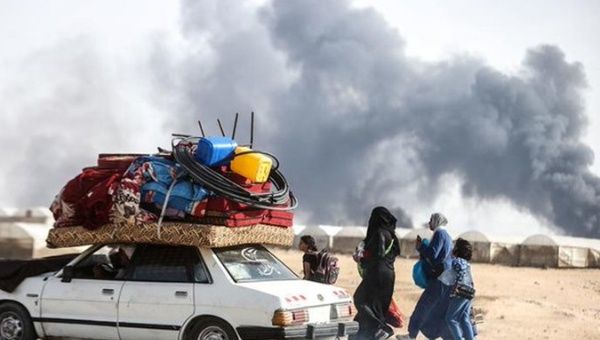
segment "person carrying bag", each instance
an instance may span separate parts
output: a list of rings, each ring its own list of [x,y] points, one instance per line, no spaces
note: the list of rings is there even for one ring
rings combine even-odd
[[[463,339],[467,340],[471,340],[475,339],[473,326],[471,322],[470,313],[472,306],[472,300],[475,295],[475,290],[471,270],[470,262],[472,255],[472,245],[466,240],[459,238],[456,242],[453,252],[454,257],[452,259],[451,268],[447,269],[439,278],[443,283],[451,286],[450,299],[448,308],[444,317],[453,339],[459,340]]]

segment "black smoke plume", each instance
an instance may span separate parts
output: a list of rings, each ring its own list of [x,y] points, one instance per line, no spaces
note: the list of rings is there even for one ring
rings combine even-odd
[[[579,63],[568,63],[560,48],[542,45],[527,51],[520,75],[502,74],[475,58],[457,57],[438,63],[425,63],[406,56],[400,35],[372,10],[354,9],[344,0],[314,1],[274,1],[258,11],[234,10],[232,2],[210,2],[212,6],[199,7],[196,1],[183,2],[184,31],[191,40],[201,37],[211,45],[213,67],[207,72],[193,55],[180,67],[188,77],[181,84],[190,119],[200,114],[209,119],[244,108],[256,108],[261,114],[262,143],[280,156],[285,169],[302,201],[302,211],[311,221],[325,223],[363,223],[373,205],[384,204],[405,216],[401,208],[409,187],[422,200],[432,200],[441,189],[439,185],[442,175],[453,174],[463,181],[463,195],[486,199],[508,199],[518,208],[550,221],[572,235],[598,236],[600,232],[600,180],[589,171],[594,153],[579,140],[587,123],[581,93],[586,84],[583,68]],[[242,24],[229,26],[234,21]]]
[[[258,112],[257,145],[278,155],[286,174],[301,201],[300,215],[308,222],[328,224],[365,224],[372,207],[383,204],[396,214],[404,227],[413,225],[409,215],[402,208],[413,202],[432,202],[441,191],[444,175],[459,177],[465,197],[509,200],[518,210],[524,210],[563,229],[567,234],[600,237],[600,179],[588,170],[594,159],[593,151],[580,141],[587,124],[582,92],[586,85],[582,64],[568,61],[559,47],[543,45],[527,50],[520,74],[505,74],[470,56],[456,56],[440,62],[425,62],[406,56],[401,35],[373,10],[353,8],[347,0],[272,1],[258,7],[231,0],[182,1],[181,31],[188,49],[176,52],[168,42],[158,40],[144,62],[139,65],[146,77],[137,81],[151,85],[145,98],[146,104],[161,113],[160,120],[166,122],[156,133],[184,132],[199,133],[192,123],[201,117],[206,129],[216,133],[216,117],[232,120],[235,112],[245,113],[241,122],[247,124],[248,111]],[[60,54],[72,56],[49,79],[34,77],[22,87],[44,85],[50,90],[18,107],[18,134],[2,133],[2,142],[20,149],[18,160],[4,167],[4,175],[12,175],[8,190],[19,190],[17,203],[46,204],[60,185],[48,184],[73,176],[63,170],[85,164],[95,151],[131,146],[136,133],[135,125],[124,126],[115,112],[121,97],[113,88],[115,79],[103,76],[106,62],[89,53],[68,53],[79,45],[60,46]],[[26,133],[50,147],[53,157],[41,156],[33,141],[20,145],[12,139]],[[90,120],[96,128],[115,135],[98,139],[93,128],[79,129]],[[52,57],[42,56],[46,66],[58,63]],[[148,141],[149,148],[164,144],[164,138],[160,141]],[[5,89],[1,97],[14,99]],[[238,133],[241,139],[247,139],[247,134]],[[45,166],[50,173],[39,172]]]

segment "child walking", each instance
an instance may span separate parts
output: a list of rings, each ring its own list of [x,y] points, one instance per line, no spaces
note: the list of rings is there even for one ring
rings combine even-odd
[[[299,249],[304,253],[302,261],[303,265],[303,279],[307,280],[316,281],[314,273],[316,271],[318,264],[318,250],[316,244],[316,240],[311,235],[305,235],[300,238]]]
[[[474,331],[470,318],[470,313],[475,292],[473,280],[471,273],[471,267],[469,262],[472,256],[472,245],[466,240],[459,238],[456,242],[453,252],[452,265],[452,273],[455,277],[450,296],[450,300],[445,319],[454,340],[471,340],[475,339]]]

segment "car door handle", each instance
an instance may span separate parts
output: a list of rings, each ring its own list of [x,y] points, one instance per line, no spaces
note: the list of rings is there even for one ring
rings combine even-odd
[[[114,293],[114,289],[102,289],[102,294],[107,295],[113,295]]]
[[[176,291],[175,294],[176,297],[186,297],[188,296],[188,292],[186,291]]]

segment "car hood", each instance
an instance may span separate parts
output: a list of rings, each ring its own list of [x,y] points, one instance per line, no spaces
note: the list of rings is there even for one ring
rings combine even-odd
[[[289,309],[311,306],[338,303],[343,303],[352,302],[351,297],[345,289],[338,287],[305,280],[286,280],[282,281],[269,281],[241,283],[237,284],[243,287],[278,297],[283,307]]]

